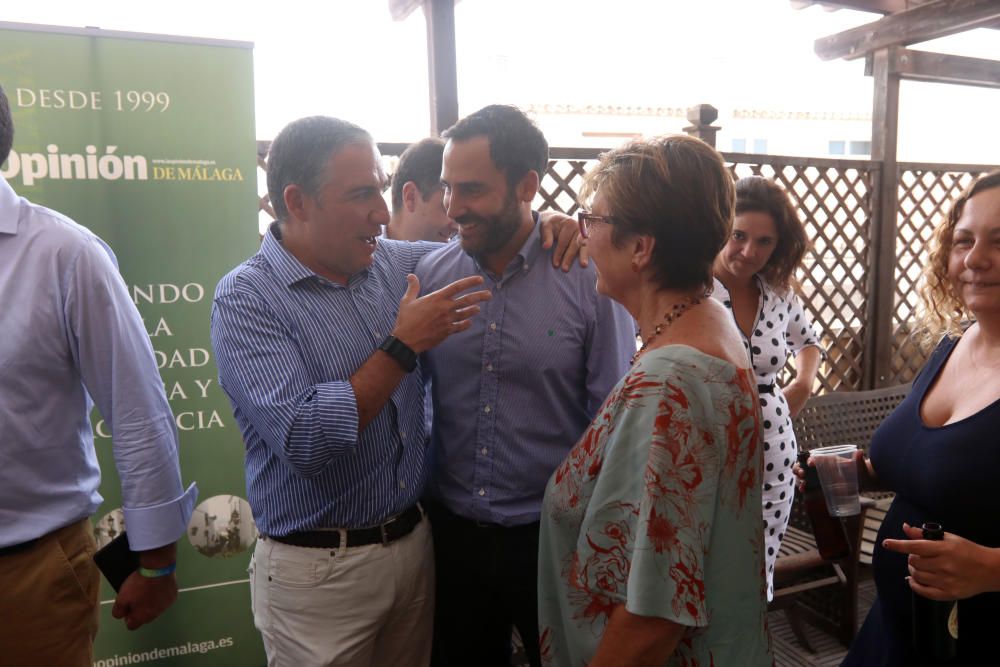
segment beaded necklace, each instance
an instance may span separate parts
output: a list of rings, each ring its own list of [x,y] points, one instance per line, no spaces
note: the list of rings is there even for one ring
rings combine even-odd
[[[701,302],[701,296],[697,297],[689,297],[685,300],[674,304],[670,310],[665,314],[663,320],[655,327],[654,331],[649,337],[645,339],[641,347],[632,357],[630,363],[634,365],[636,361],[643,353],[651,342],[683,314],[693,307]]]

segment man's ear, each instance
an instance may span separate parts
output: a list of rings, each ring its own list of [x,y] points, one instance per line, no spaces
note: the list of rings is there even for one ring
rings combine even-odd
[[[518,201],[530,204],[534,199],[540,187],[540,176],[535,170],[529,170],[520,180],[515,189]]]
[[[291,216],[299,220],[304,220],[308,218],[306,210],[306,201],[308,196],[298,184],[289,184],[284,188],[283,195],[285,206]]]
[[[416,208],[418,198],[422,198],[419,189],[414,181],[407,181],[402,188],[402,201],[405,208],[409,213],[413,213]]]

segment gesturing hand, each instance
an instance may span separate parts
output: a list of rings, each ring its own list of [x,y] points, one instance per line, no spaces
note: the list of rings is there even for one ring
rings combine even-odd
[[[922,530],[903,523],[903,529],[909,540],[885,539],[882,544],[887,550],[908,554],[909,585],[913,591],[924,597],[937,600],[954,600],[966,598],[995,589],[998,576],[995,550],[982,546],[951,533],[945,533],[943,540],[924,540]]]
[[[415,275],[409,273],[407,290],[401,300],[399,311],[392,334],[416,352],[421,353],[436,346],[451,334],[467,329],[471,324],[470,318],[480,311],[479,303],[492,297],[491,293],[485,289],[458,296],[462,292],[482,284],[484,279],[480,276],[471,276],[460,279],[434,292],[418,298],[420,287],[419,281]]]

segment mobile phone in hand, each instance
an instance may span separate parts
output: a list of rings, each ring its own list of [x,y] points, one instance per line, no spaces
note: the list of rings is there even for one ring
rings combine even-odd
[[[126,532],[122,532],[110,542],[95,553],[94,560],[98,567],[114,590],[118,592],[121,586],[131,573],[137,570],[139,566],[139,557],[138,553],[131,551],[127,539]]]

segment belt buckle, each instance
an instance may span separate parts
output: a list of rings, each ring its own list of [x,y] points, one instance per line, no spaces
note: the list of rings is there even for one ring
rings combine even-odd
[[[389,545],[391,541],[388,532],[387,527],[394,523],[394,522],[398,521],[399,517],[398,515],[391,518],[387,521],[381,524],[380,524],[379,528],[381,533],[382,540],[382,544],[384,547]]]

